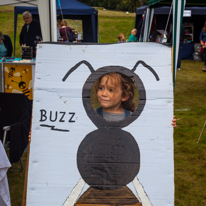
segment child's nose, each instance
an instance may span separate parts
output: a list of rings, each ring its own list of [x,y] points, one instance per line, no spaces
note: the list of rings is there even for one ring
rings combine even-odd
[[[105,88],[102,93],[102,95],[107,96],[107,90]]]

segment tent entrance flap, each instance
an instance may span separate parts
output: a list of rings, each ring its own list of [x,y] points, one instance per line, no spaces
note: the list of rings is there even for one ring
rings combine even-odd
[[[40,15],[39,16],[41,24],[41,28],[43,41],[51,41],[51,22],[50,18],[51,14],[50,9],[51,9],[51,5],[49,0],[44,0],[43,2],[42,0],[42,4],[41,7],[38,7],[38,11]],[[39,1],[41,0],[37,0]]]

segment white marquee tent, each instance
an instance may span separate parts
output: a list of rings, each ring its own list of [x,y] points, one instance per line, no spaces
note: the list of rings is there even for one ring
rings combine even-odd
[[[37,7],[38,5],[38,10],[40,18],[41,28],[42,33],[43,41],[57,41],[57,29],[56,24],[57,26],[56,17],[56,0],[1,0],[0,2],[0,6],[6,6],[4,5],[11,6],[26,6]]]

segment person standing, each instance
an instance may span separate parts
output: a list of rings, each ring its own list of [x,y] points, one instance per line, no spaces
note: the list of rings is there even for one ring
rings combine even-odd
[[[205,64],[203,68],[201,69],[206,72],[206,21],[205,21],[203,29],[201,31],[200,35],[199,39],[200,37],[200,41],[203,51],[204,49],[204,58]]]
[[[36,21],[36,20],[32,18],[32,14],[28,11],[25,11],[22,15],[25,23],[23,27],[22,28],[20,35],[20,43],[21,47],[25,45],[28,46],[33,47],[33,57],[37,56],[36,55],[36,41],[42,39],[41,29],[40,27],[40,23]]]
[[[57,18],[57,39],[58,41],[61,36],[60,33],[60,31],[59,31],[61,27],[62,18],[63,17],[59,16]]]
[[[137,42],[138,40],[137,35],[136,37],[137,33],[137,29],[134,29],[130,32],[132,33],[129,38],[129,42]]]
[[[71,28],[67,26],[67,23],[64,19],[61,23],[61,27],[62,26],[59,31],[60,31],[60,34],[63,39],[63,42],[69,42],[70,40],[68,34],[69,31],[72,35],[73,33]]]

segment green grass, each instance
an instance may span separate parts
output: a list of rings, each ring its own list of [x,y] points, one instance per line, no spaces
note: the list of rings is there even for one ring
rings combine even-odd
[[[201,67],[203,66],[203,62],[197,62],[186,60],[182,61],[182,66],[181,70],[177,72],[176,84],[174,96],[175,98],[175,109],[179,110],[184,109],[189,109],[186,111],[175,111],[176,118],[182,118],[178,122],[178,126],[175,130],[174,137],[175,170],[175,205],[181,206],[194,205],[206,206],[206,195],[204,191],[206,179],[206,175],[205,171],[206,167],[206,129],[204,129],[202,136],[198,144],[197,142],[206,118],[206,110],[205,99],[206,95],[205,84],[206,73],[202,72]]]
[[[136,14],[134,13],[129,13],[127,16],[125,11],[117,11],[107,10],[103,10],[103,8],[101,7],[93,7],[98,10],[98,15],[99,17],[103,17],[118,18],[135,18]]]
[[[124,18],[117,18],[99,17],[99,42],[102,43],[116,43],[118,42],[118,38],[117,37],[119,33],[123,33],[125,36],[125,40],[129,38],[130,35],[135,23],[135,19],[128,18],[122,19]]]
[[[126,13],[122,11],[114,11],[108,10],[104,11],[103,8],[99,7],[95,7],[95,9],[98,9],[99,27],[99,43],[117,43],[118,41],[118,37],[117,39],[118,34],[122,33],[125,35],[125,39],[126,41],[129,37],[131,33],[131,30],[134,29],[135,22],[135,18],[136,14],[134,13],[129,13],[129,15],[126,15]]]
[[[187,60],[183,60],[181,70],[177,72],[176,83],[174,95],[174,104],[175,114],[177,118],[182,118],[177,122],[178,126],[174,130],[174,147],[175,169],[175,206],[186,206],[190,205],[201,206],[206,206],[206,195],[205,191],[206,177],[206,127],[204,130],[201,138],[198,144],[196,144],[206,118],[206,106],[205,102],[206,96],[206,91],[205,87],[206,83],[206,73],[201,70],[204,62],[196,62]],[[114,43],[118,41],[117,36],[120,32],[124,33],[127,39],[134,26],[135,20],[133,17],[131,18],[125,15],[125,12],[101,11],[99,9],[99,27],[100,43]],[[8,176],[11,196],[12,206],[21,206],[23,190],[24,178],[25,169],[21,173],[9,171]],[[8,34],[13,39],[13,12],[9,13],[0,13],[1,24],[0,29],[4,34]],[[23,22],[21,16],[19,14],[17,36],[18,38]],[[23,158],[24,166],[26,162],[26,152]],[[10,7],[5,7],[3,10],[11,10]],[[20,47],[17,48],[18,54],[20,57]],[[15,163],[14,167],[17,167],[19,163]],[[0,12],[2,10],[0,6]]]
[[[22,204],[23,193],[24,187],[24,182],[25,174],[26,164],[27,152],[24,152],[23,156],[21,157],[23,164],[24,169],[23,170],[22,172],[14,171],[11,170],[20,170],[20,162],[14,163],[12,164],[12,168],[8,170],[7,174],[8,178],[10,193],[11,201],[11,205],[14,206],[21,206]]]

